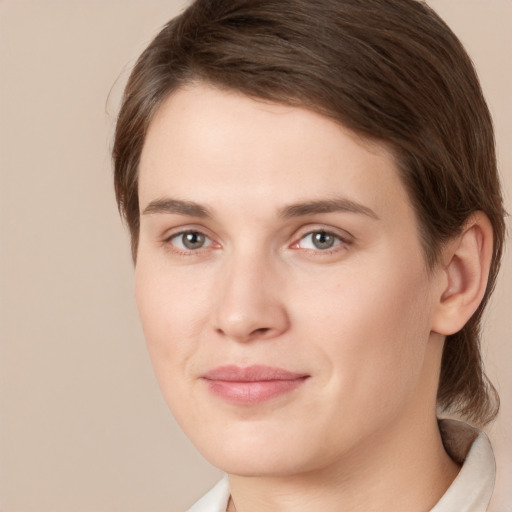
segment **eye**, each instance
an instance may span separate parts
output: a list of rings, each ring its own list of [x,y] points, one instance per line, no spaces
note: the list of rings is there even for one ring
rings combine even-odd
[[[295,244],[295,248],[325,251],[339,246],[344,242],[341,238],[333,233],[322,230],[307,233]]]
[[[212,240],[202,233],[198,231],[186,231],[174,235],[167,239],[166,241],[177,249],[184,251],[192,251],[208,247],[212,245]]]

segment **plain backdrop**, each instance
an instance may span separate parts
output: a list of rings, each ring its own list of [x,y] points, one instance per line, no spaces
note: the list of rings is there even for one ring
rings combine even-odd
[[[121,224],[115,207],[109,151],[114,123],[124,82],[137,56],[165,22],[183,8],[184,2],[165,0],[0,0],[0,503],[2,512],[178,512],[184,510],[219,478],[220,472],[205,463],[175,424],[160,395],[148,359],[133,300],[133,280],[127,235]],[[512,2],[508,0],[430,0],[464,42],[477,67],[495,120],[500,164],[508,210],[512,210]],[[498,486],[492,510],[498,512],[512,511],[512,349],[511,342],[512,264],[510,247],[506,254],[501,279],[485,323],[485,351],[488,371],[502,394],[502,410],[498,421],[489,429],[499,469]]]

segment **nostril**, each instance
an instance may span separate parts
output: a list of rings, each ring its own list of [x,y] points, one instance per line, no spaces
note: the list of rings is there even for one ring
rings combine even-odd
[[[266,334],[269,330],[270,332],[270,328],[258,328],[253,331],[252,330],[251,336],[260,336]]]
[[[240,341],[247,341],[254,340],[260,338],[264,338],[274,330],[269,327],[264,327],[262,328],[257,328],[247,332],[235,332],[232,330],[225,330],[221,328],[216,328],[215,331],[217,334],[223,337],[230,337],[236,339]]]

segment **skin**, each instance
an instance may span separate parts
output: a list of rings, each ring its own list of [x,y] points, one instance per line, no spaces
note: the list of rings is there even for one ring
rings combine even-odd
[[[382,145],[365,141],[334,121],[304,109],[255,100],[198,83],[173,93],[161,106],[151,124],[141,158],[139,186],[141,225],[136,268],[136,298],[152,362],[164,397],[183,430],[211,463],[230,474],[232,496],[238,512],[323,510],[426,511],[433,507],[453,480],[459,469],[444,451],[436,422],[436,393],[443,342],[450,328],[448,315],[457,308],[449,301],[454,287],[464,281],[460,263],[450,275],[445,265],[428,272],[418,236],[418,225],[409,198],[399,178],[393,155]],[[279,367],[308,377],[295,390],[253,405],[233,404],[212,393],[203,375],[213,368],[230,363],[242,367],[258,364]],[[204,246],[191,249],[183,245],[183,230],[204,235]],[[311,235],[325,232],[334,237],[332,248],[317,247]],[[336,200],[335,211],[314,211],[303,204]]]

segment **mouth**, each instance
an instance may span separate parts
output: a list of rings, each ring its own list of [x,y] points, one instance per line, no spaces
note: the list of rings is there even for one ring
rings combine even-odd
[[[267,401],[295,390],[301,386],[309,377],[309,375],[292,372],[281,368],[257,365],[246,367],[241,367],[234,365],[228,365],[215,368],[206,373],[201,377],[206,383],[210,392],[228,402],[239,405],[253,405]]]

